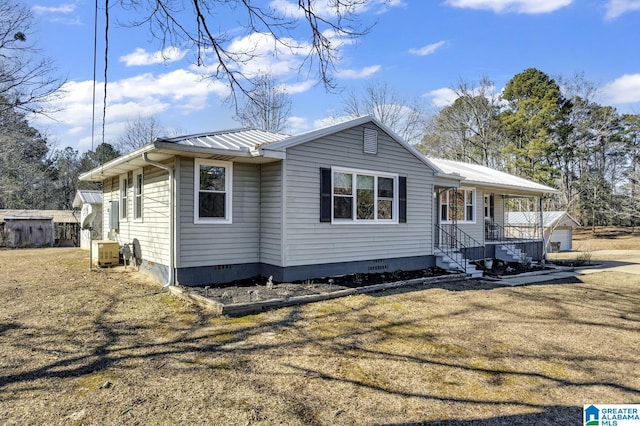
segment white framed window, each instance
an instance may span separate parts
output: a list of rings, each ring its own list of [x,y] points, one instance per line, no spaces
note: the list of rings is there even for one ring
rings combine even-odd
[[[233,163],[224,161],[219,161],[199,159],[195,159],[194,186],[194,223],[232,223],[232,187]]]
[[[144,187],[143,170],[139,169],[133,172],[133,181],[134,191],[133,198],[134,200],[133,205],[134,213],[133,215],[134,221],[142,222],[143,218],[143,193]]]
[[[473,188],[459,188],[457,189],[450,189],[441,193],[440,198],[440,217],[441,223],[462,222],[474,223],[476,221],[475,214],[475,208],[476,190]]]
[[[119,215],[121,221],[126,221],[128,214],[128,195],[129,187],[128,174],[120,175],[119,184],[119,208],[120,210]]]
[[[398,175],[364,170],[332,168],[332,223],[398,223],[398,179]]]

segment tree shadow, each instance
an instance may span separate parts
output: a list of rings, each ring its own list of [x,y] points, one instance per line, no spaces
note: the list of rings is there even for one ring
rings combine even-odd
[[[582,424],[582,407],[564,406],[542,406],[540,412],[522,414],[498,416],[478,419],[464,420],[439,420],[419,422],[395,423],[388,423],[380,424],[380,426],[504,426],[527,425],[557,425]]]
[[[140,334],[157,332],[158,322],[135,323],[115,315],[118,306],[129,297],[156,297],[161,293],[155,288],[143,295],[137,296],[97,289],[96,297],[100,298],[100,307],[90,319],[83,319],[82,332],[98,336],[79,351],[62,353],[59,358],[43,365],[23,368],[18,371],[7,369],[0,371],[0,389],[11,384],[23,384],[22,392],[36,379],[78,377],[115,368],[139,360],[150,362],[159,369],[176,357],[227,357],[239,363],[253,355],[263,353],[276,359],[312,345],[326,349],[322,354],[305,353],[305,357],[344,358],[381,362],[397,361],[412,369],[437,368],[463,374],[483,374],[489,377],[500,376],[538,380],[557,387],[605,388],[624,393],[631,398],[640,398],[640,390],[633,386],[611,380],[569,380],[559,375],[518,367],[506,368],[499,360],[495,363],[477,348],[470,350],[468,356],[484,356],[487,361],[484,367],[467,360],[465,355],[444,357],[433,353],[411,354],[379,349],[375,345],[380,341],[394,341],[400,338],[435,343],[442,337],[442,331],[427,327],[430,321],[455,319],[487,310],[505,312],[505,321],[525,324],[537,318],[535,312],[515,313],[508,304],[492,305],[473,300],[444,312],[431,312],[428,308],[429,293],[411,299],[426,304],[423,314],[415,316],[390,315],[382,321],[371,312],[385,295],[422,291],[436,288],[452,291],[489,291],[508,286],[490,282],[478,282],[465,286],[445,283],[396,289],[370,295],[354,306],[336,299],[324,309],[310,310],[302,306],[289,307],[278,312],[246,319],[219,319],[217,328],[209,325],[213,317],[204,310],[190,306],[190,322],[178,322],[168,314],[169,337],[161,340],[137,339]],[[487,424],[556,424],[557,418],[574,424],[580,417],[580,408],[538,404],[516,399],[450,397],[438,392],[413,392],[387,384],[375,384],[338,374],[328,368],[308,368],[286,360],[280,363],[284,370],[260,370],[259,379],[247,384],[258,392],[270,387],[270,377],[275,375],[284,380],[305,377],[318,379],[330,386],[341,383],[385,396],[492,407],[506,405],[537,412],[528,414],[497,416],[486,419],[438,421],[406,424],[444,425]],[[635,326],[619,321],[613,326],[572,314],[569,308],[578,301],[563,300],[552,293],[530,294],[519,287],[512,289],[512,301],[538,302],[554,309],[554,317],[558,322],[633,331]],[[623,357],[570,353],[562,347],[548,347],[544,353],[529,352],[525,349],[510,353],[509,357],[542,361],[550,359],[575,363],[591,360],[601,363],[634,362]],[[314,416],[313,408],[304,397],[286,390],[270,389],[279,399],[293,401],[287,408],[303,424],[321,424]],[[594,300],[607,296],[622,300],[630,295],[609,290],[587,287]],[[35,344],[28,339],[15,343],[35,351],[50,350],[39,339]],[[11,331],[19,333],[20,323],[0,323],[0,334]],[[265,333],[294,335],[290,338],[267,340],[259,338]],[[626,299],[629,305],[619,305],[622,313],[635,309],[635,299]],[[326,323],[328,332],[321,333],[308,326]],[[51,339],[64,330],[43,328],[40,334],[51,333]],[[593,305],[593,312],[604,315],[609,308]],[[582,284],[564,279],[556,284]],[[243,366],[233,364],[228,368],[242,370]],[[555,284],[547,282],[533,285]]]

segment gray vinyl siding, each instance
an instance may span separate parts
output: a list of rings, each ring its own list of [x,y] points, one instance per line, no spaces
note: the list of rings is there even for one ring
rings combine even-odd
[[[378,155],[363,154],[363,125],[331,135],[289,148],[284,162],[286,187],[285,200],[286,210],[284,240],[284,266],[290,266],[431,255],[433,251],[432,222],[433,172],[422,162],[378,128]],[[407,223],[389,224],[333,224],[319,221],[320,197],[320,168],[327,168],[332,166],[381,172],[396,173],[407,178]]]
[[[274,163],[262,164],[260,174],[261,193],[260,204],[260,261],[271,265],[282,266],[282,221],[283,217],[282,212],[282,162],[279,161]]]
[[[125,244],[131,244],[135,238],[139,242],[143,260],[165,265],[169,263],[168,231],[169,225],[169,191],[168,172],[155,167],[144,167],[143,172],[143,187],[142,220],[134,222],[133,215],[134,194],[133,185],[134,172],[128,172],[128,184],[127,219],[119,218],[119,228],[115,230],[109,230],[110,201],[119,201],[119,177],[114,177],[103,182],[103,238],[117,241],[121,246]]]
[[[111,232],[111,238],[119,242],[121,246],[125,244],[131,244],[135,238],[139,242],[142,256],[144,260],[165,265],[169,265],[169,181],[167,172],[159,168],[151,166],[143,169],[142,219],[136,222],[133,217],[134,193],[134,172],[128,172],[129,186],[126,219],[120,219],[118,232]],[[110,200],[119,201],[119,178],[112,178],[109,192],[104,192],[105,210],[108,210]],[[107,211],[105,219],[108,228],[109,219]]]
[[[259,191],[260,165],[233,162],[232,212],[232,224],[214,224],[194,223],[194,158],[181,158],[179,166],[178,191],[177,198],[179,202],[178,210],[179,232],[177,267],[183,268],[188,267],[226,265],[259,262],[259,211],[260,195]]]

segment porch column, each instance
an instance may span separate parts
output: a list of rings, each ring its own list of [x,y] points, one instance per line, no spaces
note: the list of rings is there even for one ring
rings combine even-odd
[[[545,237],[544,232],[544,224],[543,220],[544,216],[543,205],[543,195],[541,194],[539,198],[540,225],[541,235],[543,245],[542,252],[542,259],[543,263],[546,262],[547,246]]]

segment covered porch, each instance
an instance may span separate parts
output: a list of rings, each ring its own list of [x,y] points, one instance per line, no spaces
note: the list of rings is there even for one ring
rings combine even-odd
[[[464,178],[458,187],[443,185],[434,187],[436,205],[434,244],[437,263],[448,269],[458,269],[473,273],[473,268],[490,260],[512,263],[525,267],[533,262],[542,262],[546,255],[546,244],[542,226],[543,200],[548,194],[555,193],[555,189],[543,185],[482,166],[457,162],[449,160],[431,160],[446,173],[457,174]],[[527,223],[527,228],[508,224],[507,216],[510,212],[523,210],[536,212],[533,223]]]

